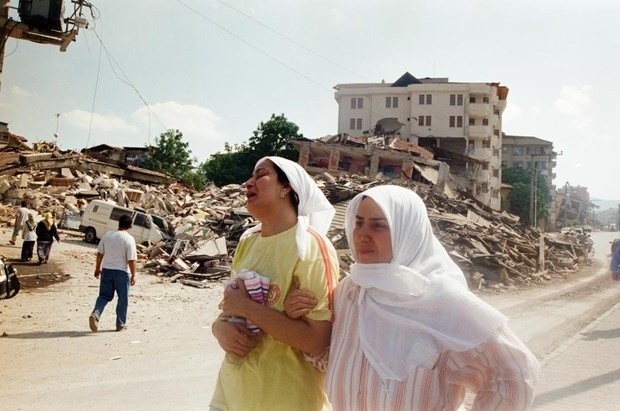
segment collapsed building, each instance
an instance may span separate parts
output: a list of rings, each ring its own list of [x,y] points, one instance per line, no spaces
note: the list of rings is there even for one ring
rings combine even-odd
[[[196,287],[208,287],[209,283],[228,276],[230,257],[242,233],[257,222],[246,212],[243,186],[234,184],[219,188],[211,184],[198,193],[165,175],[124,163],[114,156],[91,156],[85,153],[62,152],[52,143],[40,143],[30,147],[24,139],[13,135],[0,141],[0,193],[3,205],[0,209],[0,223],[12,224],[16,204],[23,200],[40,213],[53,211],[61,229],[75,229],[79,221],[79,214],[92,199],[102,199],[166,218],[173,234],[170,240],[157,244],[139,245],[140,258],[144,267],[164,281],[176,281]],[[358,193],[376,184],[398,184],[416,191],[426,203],[435,233],[452,257],[463,269],[472,287],[528,285],[548,280],[552,274],[575,270],[584,260],[583,250],[575,243],[550,238],[536,230],[521,227],[516,216],[492,210],[469,197],[459,189],[458,179],[451,175],[445,163],[436,160],[424,149],[397,139],[375,138],[370,141],[341,136],[318,144],[310,144],[302,139],[294,142],[300,152],[300,162],[308,169],[337,211],[328,236],[340,251],[342,270],[346,271],[351,261],[343,225],[344,211],[349,200]]]

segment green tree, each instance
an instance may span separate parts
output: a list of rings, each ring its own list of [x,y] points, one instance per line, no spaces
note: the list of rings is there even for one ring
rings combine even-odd
[[[296,161],[299,155],[291,143],[291,139],[304,137],[299,132],[299,128],[295,123],[288,121],[284,114],[278,115],[272,114],[269,120],[265,122],[261,122],[250,138],[248,143],[232,146],[226,142],[224,152],[219,152],[213,155],[199,167],[207,180],[218,186],[234,183],[240,184],[246,180],[251,174],[256,161],[263,157],[276,155]]]
[[[290,142],[291,139],[304,137],[299,132],[299,128],[295,123],[291,122],[282,114],[277,116],[273,113],[267,122],[261,122],[253,134],[249,141],[249,147],[250,151],[255,158],[257,160],[265,156],[276,155],[293,160],[297,159],[298,155],[297,151]]]
[[[155,145],[147,146],[148,155],[145,166],[146,168],[166,174],[182,180],[184,176],[192,171],[194,160],[191,156],[191,152],[188,142],[183,141],[183,134],[178,130],[169,129],[156,138]]]
[[[513,186],[509,198],[509,204],[508,211],[520,217],[523,224],[530,225],[530,198],[532,191],[536,192],[536,220],[539,221],[549,216],[549,207],[551,199],[548,185],[544,176],[539,173],[535,174],[536,178],[535,189],[532,190],[531,186],[533,170],[525,170],[520,167],[502,168],[502,182]]]
[[[231,146],[226,142],[224,153],[219,152],[214,154],[205,162],[200,165],[199,169],[206,179],[219,187],[233,183],[239,184],[246,180],[252,173],[254,162],[247,159],[250,158],[249,150],[245,145],[237,146]]]

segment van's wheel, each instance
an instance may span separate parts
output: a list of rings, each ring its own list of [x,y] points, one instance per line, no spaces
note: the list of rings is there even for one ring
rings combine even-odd
[[[89,243],[96,243],[96,239],[97,239],[96,235],[96,231],[92,228],[88,228],[85,233],[85,241]]]

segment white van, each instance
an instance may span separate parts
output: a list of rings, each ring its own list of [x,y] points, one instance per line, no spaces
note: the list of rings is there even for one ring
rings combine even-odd
[[[103,237],[103,235],[109,231],[118,229],[118,224],[119,220],[122,215],[128,215],[132,217],[132,226],[128,231],[134,238],[137,244],[142,244],[149,245],[160,241],[169,239],[167,233],[162,232],[158,225],[153,222],[152,216],[140,211],[125,207],[119,206],[114,203],[98,200],[93,200],[88,205],[82,215],[79,230],[85,233],[85,241],[91,243],[95,243]]]

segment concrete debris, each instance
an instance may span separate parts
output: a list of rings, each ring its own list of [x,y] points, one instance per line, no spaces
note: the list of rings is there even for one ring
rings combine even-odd
[[[24,200],[41,215],[45,212],[54,213],[61,229],[75,230],[79,227],[80,213],[92,199],[112,200],[120,205],[142,210],[166,221],[171,240],[146,247],[140,245],[139,253],[143,269],[167,281],[206,289],[211,281],[219,281],[230,276],[230,257],[244,231],[256,224],[245,208],[245,197],[242,185],[233,184],[219,188],[211,184],[199,193],[162,174],[121,163],[115,159],[94,158],[84,153],[60,152],[53,143],[37,143],[31,150],[23,140],[0,146],[0,225],[12,226],[17,204]],[[435,234],[465,273],[472,288],[530,285],[547,281],[552,273],[576,270],[585,260],[583,247],[570,239],[556,239],[530,228],[522,228],[516,215],[493,211],[456,191],[448,195],[433,188],[432,180],[438,178],[429,174],[419,181],[403,178],[368,177],[364,175],[322,172],[314,177],[321,189],[336,208],[337,213],[328,235],[339,251],[343,272],[347,271],[352,261],[343,227],[345,206],[352,197],[370,187],[381,184],[397,184],[416,191],[425,201]],[[429,173],[424,164],[418,163],[420,173]]]

